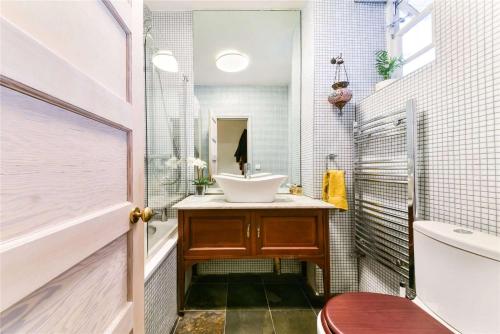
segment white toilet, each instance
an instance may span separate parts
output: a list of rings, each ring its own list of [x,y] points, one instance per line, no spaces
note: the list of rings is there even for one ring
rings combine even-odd
[[[404,298],[370,293],[346,293],[330,299],[318,316],[317,321],[317,332],[321,334],[340,333],[346,334],[362,332],[379,333],[420,333],[426,328],[428,333],[443,333],[500,334],[500,238],[454,225],[431,221],[419,221],[414,223],[414,244],[416,284],[417,298],[410,302]]]

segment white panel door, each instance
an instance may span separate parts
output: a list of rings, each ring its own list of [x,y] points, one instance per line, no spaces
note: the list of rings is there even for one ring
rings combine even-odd
[[[142,1],[89,0],[85,1],[0,1],[0,159],[0,333],[144,333],[144,229],[141,222],[132,224],[128,216],[136,206],[143,208],[144,95],[142,37]]]

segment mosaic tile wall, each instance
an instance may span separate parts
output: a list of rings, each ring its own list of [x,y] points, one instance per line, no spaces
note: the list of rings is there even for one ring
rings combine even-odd
[[[174,247],[172,251],[163,261],[157,269],[145,283],[145,330],[146,334],[170,333],[177,320],[177,306],[176,302],[177,298],[176,263],[176,248]]]
[[[303,122],[302,159],[304,188],[307,195],[317,198],[321,198],[321,188],[322,176],[325,170],[325,156],[334,153],[337,157],[334,162],[329,163],[328,168],[337,168],[345,170],[349,207],[353,207],[352,169],[353,153],[353,126],[355,105],[373,92],[373,88],[379,78],[375,70],[375,52],[385,47],[384,15],[385,11],[383,4],[354,3],[354,1],[335,0],[318,0],[311,3],[303,13],[303,17],[312,21],[314,77],[313,82],[314,91],[312,113],[305,107],[302,112]],[[352,228],[353,224],[352,211],[342,212],[331,211],[330,216],[330,241],[332,294],[358,290],[357,260],[350,255],[353,247]],[[351,102],[346,105],[341,113],[327,101],[334,78],[335,66],[330,64],[331,58],[340,54],[342,53],[348,74],[353,95]],[[323,292],[321,270],[317,267],[316,278],[316,290]]]
[[[288,86],[200,86],[196,85],[194,92],[200,103],[202,138],[202,158],[208,161],[208,143],[209,113],[211,112],[216,115],[228,115],[235,116],[242,115],[251,117],[252,161],[254,168],[256,163],[261,165],[261,172],[271,172],[275,174],[281,174],[288,175]]]
[[[301,178],[304,195],[313,197],[313,171],[314,163],[313,159],[314,149],[313,125],[314,115],[314,6],[313,2],[307,2],[301,13],[302,66],[301,81],[302,88],[301,97]]]
[[[169,208],[193,190],[189,180],[193,178],[193,170],[186,167],[183,161],[194,154],[193,119],[193,69],[192,12],[159,12],[153,11],[151,17],[152,27],[148,41],[146,59],[151,59],[154,48],[171,50],[178,61],[179,73],[169,73],[155,69],[150,61],[146,61],[146,85],[147,103],[146,107],[147,129],[147,156],[145,160],[147,168],[147,204],[162,214],[154,216],[154,220],[165,220],[176,217],[176,211]],[[176,257],[174,249],[145,284],[145,325],[147,333],[169,333],[177,318],[176,309]]]
[[[203,262],[198,264],[196,274],[200,275],[215,274],[242,273],[273,273],[273,259],[252,259],[250,260],[214,260]],[[281,262],[281,273],[301,273],[301,265],[299,261],[283,259]]]
[[[146,58],[146,85],[147,155],[146,161],[147,171],[147,204],[159,213],[154,219],[164,221],[169,218],[175,218],[176,212],[169,207],[185,197],[187,192],[192,192],[191,180],[193,171],[185,167],[185,158],[194,155],[193,120],[193,71],[192,56],[193,52],[192,29],[192,12],[162,12],[152,11],[151,16],[152,28],[147,39]],[[172,73],[162,71],[154,67],[151,61],[152,55],[156,49],[172,51],[179,64],[179,73]]]
[[[288,171],[289,179],[286,181],[293,184],[301,184],[300,166],[301,160],[301,133],[300,129],[301,105],[301,45],[300,26],[294,31],[293,40],[291,74],[290,81],[288,87]]]
[[[500,195],[498,191],[500,184],[500,118],[498,111],[500,100],[500,65],[500,23],[497,19],[500,15],[500,2],[493,0],[470,1],[460,0],[434,0],[433,28],[436,57],[434,62],[410,74],[366,99],[359,106],[359,118],[367,119],[403,106],[408,99],[415,98],[418,112],[418,150],[419,213],[421,218],[459,225],[498,236],[500,232]],[[361,259],[360,264],[360,290],[397,294],[399,277],[371,259]]]

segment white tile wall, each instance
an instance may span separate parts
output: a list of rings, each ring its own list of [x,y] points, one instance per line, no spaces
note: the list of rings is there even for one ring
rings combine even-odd
[[[192,56],[193,52],[192,29],[192,12],[162,12],[152,11],[152,34],[153,42],[147,45],[171,51],[179,63],[179,73],[171,73],[155,69],[151,62],[152,48],[148,46],[146,56],[146,86],[147,158],[146,162],[147,172],[147,205],[157,210],[166,209],[166,214],[163,218],[175,218],[175,212],[169,209],[173,199],[181,200],[191,188],[192,170],[186,170],[185,164],[180,164],[179,168],[172,168],[165,163],[170,159],[175,158],[185,161],[186,157],[193,156],[194,145],[193,130],[193,71]]]
[[[177,291],[176,268],[176,249],[174,248],[171,253],[167,256],[145,284],[145,303],[144,307],[145,315],[145,334],[169,333],[175,324],[177,317]]]
[[[146,58],[146,85],[147,103],[146,107],[147,129],[147,154],[150,159],[145,160],[148,171],[147,186],[147,205],[159,210],[166,205],[166,214],[163,218],[173,218],[177,213],[169,207],[177,201],[181,200],[190,189],[193,171],[188,169],[182,164],[177,171],[168,168],[165,164],[168,159],[174,156],[182,158],[193,156],[194,147],[193,128],[193,71],[192,12],[158,12],[152,13],[152,35],[156,48],[171,50],[179,62],[179,72],[174,74],[153,69],[150,59],[152,55],[149,49]],[[169,333],[177,318],[176,293],[176,255],[174,249],[153,274],[145,284],[145,331],[150,334]],[[165,184],[166,179],[177,179],[179,175],[180,180],[171,184]]]
[[[420,216],[425,219],[434,220],[464,226],[491,234],[500,235],[500,193],[500,117],[498,113],[500,72],[498,64],[500,60],[499,44],[500,28],[500,2],[493,0],[435,0],[433,16],[434,41],[436,49],[436,58],[434,62],[411,74],[364,100],[359,107],[359,117],[367,119],[403,106],[410,97],[416,100],[418,116],[418,152]],[[371,259],[362,259],[360,263],[360,290],[397,294],[399,278]]]
[[[203,262],[198,264],[196,273],[200,275],[217,274],[240,273],[273,273],[273,259],[251,259],[249,260],[214,260]],[[283,259],[281,263],[281,273],[300,273],[302,268],[299,261]]]
[[[346,181],[349,206],[353,206],[352,172],[353,150],[352,125],[353,124],[355,104],[371,93],[374,85],[379,79],[374,66],[375,52],[385,47],[384,8],[382,4],[365,4],[352,1],[337,0],[333,1],[319,0],[311,3],[302,15],[313,22],[314,93],[312,111],[302,108],[302,170],[305,193],[316,198],[321,198],[321,185],[322,175],[325,169],[325,158],[327,154],[334,153],[338,156],[336,160],[338,167],[346,171]],[[352,211],[342,212],[330,212],[330,242],[332,293],[358,290],[357,260],[350,256],[352,249]],[[330,64],[330,58],[343,54],[354,97],[344,108],[342,115],[327,100],[334,77],[335,66]],[[322,278],[319,268],[316,274],[316,287],[322,293]]]
[[[294,184],[301,184],[300,166],[301,142],[300,124],[301,110],[301,45],[300,26],[294,31],[293,38],[292,58],[291,67],[291,75],[288,87],[288,158],[289,162],[288,171],[289,178],[288,182]]]
[[[314,108],[314,78],[315,74],[314,65],[314,16],[315,10],[313,2],[307,2],[301,13],[302,68],[301,81],[302,88],[301,97],[301,178],[304,195],[313,197],[313,169],[314,165],[313,158],[314,151],[313,146],[314,141],[313,132]]]

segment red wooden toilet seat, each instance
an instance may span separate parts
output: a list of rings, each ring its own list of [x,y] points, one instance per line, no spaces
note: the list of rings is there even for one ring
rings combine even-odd
[[[321,322],[326,333],[345,334],[428,334],[439,334],[444,333],[448,334],[452,332],[430,315],[406,298],[381,294],[359,292],[361,293],[347,293],[331,298],[324,307],[321,313]]]

